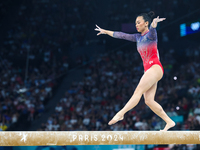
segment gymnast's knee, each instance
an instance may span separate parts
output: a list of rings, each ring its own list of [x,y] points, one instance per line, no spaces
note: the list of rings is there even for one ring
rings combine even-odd
[[[142,91],[139,90],[135,90],[133,96],[136,97],[140,97],[141,99],[142,93],[143,95]]]
[[[155,102],[156,101],[149,99],[145,99],[145,103],[148,107],[149,106],[150,109],[154,109],[155,107],[156,106],[157,111],[158,111],[162,112],[163,110],[163,109],[160,105],[155,105],[154,101]]]
[[[146,99],[145,100],[145,104],[150,107],[153,105],[152,100]]]
[[[142,96],[142,93],[143,95],[145,91],[144,91],[142,87],[137,87],[134,92],[134,95]]]

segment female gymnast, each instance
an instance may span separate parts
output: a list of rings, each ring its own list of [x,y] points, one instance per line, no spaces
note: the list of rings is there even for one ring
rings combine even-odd
[[[135,23],[136,24],[136,28],[139,33],[132,34],[128,34],[121,32],[117,32],[106,30],[101,28],[96,25],[96,26],[95,30],[100,32],[96,35],[105,34],[106,34],[112,37],[122,39],[128,40],[133,42],[137,42],[137,49],[142,59],[144,68],[144,73],[139,82],[132,96],[128,102],[126,104],[112,119],[108,124],[111,125],[121,120],[123,120],[125,113],[127,112],[136,106],[140,100],[143,94],[146,103],[152,111],[162,118],[166,123],[165,129],[161,130],[162,131],[166,131],[171,128],[175,126],[175,122],[169,118],[163,109],[154,99],[157,87],[157,83],[163,76],[164,71],[159,59],[159,54],[157,48],[157,33],[156,31],[157,23],[162,21],[166,19],[167,18],[159,18],[159,15],[158,17],[153,19],[152,24],[151,22],[153,15],[154,17],[154,12],[150,11],[152,12],[147,13],[143,13],[137,16]]]

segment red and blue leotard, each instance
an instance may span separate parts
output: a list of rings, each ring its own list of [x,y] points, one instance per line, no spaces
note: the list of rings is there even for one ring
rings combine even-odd
[[[128,34],[121,32],[114,32],[113,37],[117,38],[122,39],[128,40],[133,42],[137,42],[137,49],[143,61],[144,70],[146,71],[152,66],[156,64],[160,66],[162,69],[162,70],[164,74],[164,70],[162,65],[159,59],[159,55],[157,47],[157,34],[156,29],[151,26],[150,26],[149,30],[146,33],[142,34],[137,33],[135,34]]]

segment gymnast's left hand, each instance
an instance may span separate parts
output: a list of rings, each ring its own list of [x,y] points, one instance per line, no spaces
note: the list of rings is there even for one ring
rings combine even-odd
[[[151,24],[153,28],[156,28],[157,27],[157,23],[165,20],[167,18],[159,18],[159,16],[156,18],[154,18],[152,24]]]

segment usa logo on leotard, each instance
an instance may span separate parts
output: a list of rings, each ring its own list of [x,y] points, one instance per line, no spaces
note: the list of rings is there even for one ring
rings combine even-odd
[[[150,61],[149,64],[152,64],[153,62],[154,61]]]

